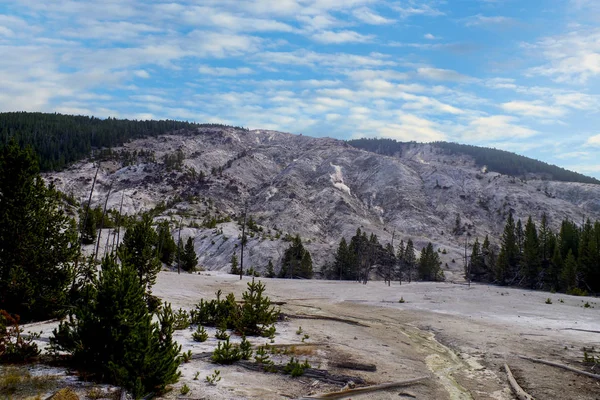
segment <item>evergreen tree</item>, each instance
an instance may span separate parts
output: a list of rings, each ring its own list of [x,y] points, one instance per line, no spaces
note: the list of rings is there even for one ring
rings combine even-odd
[[[231,262],[230,274],[238,275],[240,274],[238,261],[236,253],[234,252],[232,255],[230,264]]]
[[[274,324],[277,320],[280,312],[276,310],[271,305],[269,297],[263,295],[266,287],[260,281],[256,282],[253,277],[251,282],[247,282],[248,290],[242,294],[243,299],[243,303],[240,310],[240,316],[236,323],[236,330],[241,334],[247,336],[263,336],[274,333]]]
[[[524,243],[525,237],[525,233],[523,229],[521,220],[519,219],[516,224],[515,233],[516,240],[518,249],[518,253],[520,256],[523,252]]]
[[[434,251],[433,246],[430,241],[427,246],[422,249],[418,264],[419,279],[427,281],[439,281],[444,280],[443,273],[440,267],[441,264],[438,253]]]
[[[333,274],[332,278],[342,280],[352,280],[356,279],[356,272],[354,268],[355,264],[353,259],[353,255],[348,247],[346,240],[342,238],[339,244],[333,266]]]
[[[539,233],[540,256],[542,269],[545,270],[549,267],[550,260],[554,253],[555,239],[553,234],[548,224],[547,214],[543,212],[540,224]]]
[[[192,237],[188,237],[186,244],[181,255],[181,268],[185,271],[190,272],[194,272],[198,263],[198,259],[194,249],[194,245]]]
[[[531,288],[535,287],[537,283],[537,279],[541,268],[540,249],[536,226],[535,226],[530,215],[526,224],[525,231],[525,237],[523,245],[523,257],[524,277],[527,281],[527,285]]]
[[[158,254],[160,261],[164,263],[169,266],[171,266],[175,260],[175,258],[177,251],[177,245],[174,240],[171,233],[168,221],[164,220],[158,224],[157,231]]]
[[[136,268],[139,280],[145,291],[149,292],[156,280],[157,275],[161,267],[160,261],[156,255],[156,248],[158,237],[152,226],[152,217],[148,214],[144,214],[140,220],[135,222],[126,232],[119,250],[119,256],[122,262],[133,266]]]
[[[66,352],[71,355],[73,364],[103,382],[117,385],[128,389],[136,399],[152,392],[157,393],[164,391],[166,385],[176,382],[180,375],[177,370],[179,364],[178,355],[181,348],[172,338],[174,318],[170,306],[166,306],[158,313],[158,322],[154,323],[146,305],[144,287],[140,282],[137,270],[126,262],[119,266],[113,258],[108,257],[103,260],[101,274],[88,290],[88,298],[77,307],[67,322],[62,322],[50,340],[54,349]]]
[[[269,278],[275,278],[276,275],[274,270],[274,266],[271,259],[270,259],[267,266],[266,271],[266,277]]]
[[[19,315],[22,321],[39,320],[62,315],[67,304],[67,288],[74,278],[74,262],[78,253],[77,229],[74,221],[66,215],[62,207],[59,193],[52,187],[47,187],[41,177],[35,156],[30,148],[22,149],[13,140],[0,149],[0,308]]]
[[[576,288],[578,283],[577,280],[577,261],[574,256],[572,251],[570,249],[565,262],[565,264],[561,274],[561,286],[562,290],[568,292]]]
[[[417,264],[417,260],[415,252],[414,245],[412,239],[408,239],[406,247],[404,253],[404,261],[406,274],[406,278],[408,281],[410,283],[414,277],[414,271]]]
[[[561,277],[562,272],[564,268],[564,261],[560,252],[559,246],[555,246],[553,255],[550,264],[549,271],[547,275],[547,284],[549,289],[557,291],[557,290],[561,289],[560,285]]]
[[[514,221],[512,213],[509,213],[506,225],[505,226],[501,242],[501,248],[496,265],[496,279],[500,285],[505,285],[508,279],[515,273],[519,258],[519,249],[518,247]]]
[[[304,278],[308,279],[312,278],[313,271],[312,268],[312,260],[309,252],[303,246],[299,235],[296,235],[292,240],[292,242],[284,254],[282,261],[282,267],[279,276],[285,278]]]
[[[486,273],[484,256],[482,249],[477,237],[473,245],[471,255],[467,264],[467,271],[465,271],[465,276],[468,280],[477,281],[481,281],[483,277]],[[489,246],[489,241],[487,245]]]

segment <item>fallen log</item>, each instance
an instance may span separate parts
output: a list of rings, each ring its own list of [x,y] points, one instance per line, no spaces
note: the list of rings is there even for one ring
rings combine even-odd
[[[532,358],[524,356],[518,356],[521,358],[530,361],[560,368],[579,374],[598,380],[600,380],[600,375],[581,370],[562,364],[557,363],[555,362]]]
[[[337,385],[344,385],[351,381],[357,384],[365,384],[366,382],[361,377],[353,376],[332,374],[325,370],[310,368],[304,370],[302,377],[315,379],[325,383]],[[241,360],[233,365],[242,367],[249,370],[262,372],[263,368],[261,365],[250,361]],[[273,365],[272,368],[274,368],[276,373],[284,373],[284,365]]]
[[[285,317],[292,319],[304,319],[321,320],[325,320],[343,323],[352,325],[365,327],[369,327],[369,325],[364,324],[360,322],[348,319],[326,316],[322,316],[302,314],[285,314]]]
[[[337,399],[349,396],[391,389],[408,386],[419,383],[430,377],[420,377],[403,381],[388,383],[380,384],[376,385],[344,390],[341,391],[314,395],[304,397],[301,399]]]
[[[581,329],[575,328],[565,328],[561,330],[568,330],[584,332],[592,333],[596,333],[600,334],[600,331],[594,330]]]
[[[504,365],[507,375],[509,383],[513,392],[517,397],[520,400],[534,400],[534,398],[523,390],[516,381],[508,365],[508,364],[505,363]]]
[[[358,363],[350,361],[346,361],[348,362],[339,362],[334,364],[333,367],[345,369],[364,371],[371,372],[375,372],[377,369],[376,365],[372,364],[368,364]]]

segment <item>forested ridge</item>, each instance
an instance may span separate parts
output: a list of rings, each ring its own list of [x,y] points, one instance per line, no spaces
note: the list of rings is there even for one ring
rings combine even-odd
[[[10,138],[15,138],[21,146],[31,145],[39,158],[39,164],[42,171],[60,170],[69,164],[89,156],[93,148],[109,148],[119,146],[132,139],[156,136],[179,130],[190,130],[200,127],[223,126],[216,124],[200,124],[182,121],[168,120],[147,120],[143,121],[111,118],[103,119],[94,117],[65,115],[56,113],[6,112],[0,114],[0,143],[6,144]]]
[[[441,149],[447,154],[465,154],[474,158],[476,165],[482,167],[486,166],[490,170],[507,175],[523,177],[528,174],[539,174],[552,180],[572,182],[600,184],[599,180],[588,176],[537,160],[510,152],[491,148],[447,142],[433,142],[432,145]],[[379,154],[391,156],[402,155],[407,148],[415,145],[415,142],[399,142],[392,139],[363,139],[348,140],[351,146]]]

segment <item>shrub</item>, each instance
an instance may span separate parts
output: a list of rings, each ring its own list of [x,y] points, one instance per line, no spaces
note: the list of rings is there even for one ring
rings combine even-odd
[[[206,376],[206,380],[208,384],[213,385],[214,385],[221,380],[220,371],[221,370],[215,370],[213,373],[213,374]]]
[[[203,327],[199,325],[196,330],[192,335],[193,340],[197,342],[205,342],[208,338],[208,334],[204,327]]]
[[[180,330],[187,329],[190,325],[190,317],[188,312],[180,308],[174,315],[174,327],[173,325],[174,330]]]
[[[251,343],[247,340],[245,336],[243,336],[239,347],[241,358],[245,360],[249,360],[251,358],[252,354],[252,347]]]
[[[273,324],[277,321],[280,312],[271,307],[271,302],[269,298],[263,295],[265,288],[261,281],[255,282],[254,278],[249,282],[247,291],[243,293],[243,303],[241,307],[240,317],[236,325],[236,330],[243,335],[255,336],[270,336],[275,333]]]
[[[231,344],[228,337],[227,339],[218,343],[215,349],[211,358],[213,362],[220,364],[231,364],[241,359],[241,354],[238,347]]]
[[[82,301],[69,317],[68,321],[61,323],[51,339],[51,345],[54,350],[67,352],[74,366],[90,374],[96,379],[127,388],[136,399],[150,392],[157,393],[163,392],[167,384],[175,383],[180,375],[177,371],[180,361],[178,355],[181,348],[172,338],[175,319],[170,305],[165,304],[157,315],[157,322],[152,322],[152,317],[146,305],[144,288],[135,269],[124,262],[120,267],[112,257],[108,257],[103,260],[101,274],[86,291],[87,301]]]
[[[265,346],[261,346],[256,350],[254,358],[255,362],[261,366],[264,371],[269,372],[277,372],[274,366],[274,362],[271,360],[269,355],[266,350]]]
[[[292,376],[293,377],[297,377],[303,375],[305,370],[311,367],[306,359],[304,363],[300,363],[293,356],[289,361],[284,367],[284,373]]]
[[[552,300],[549,298],[547,298],[545,302],[545,304],[552,304]]]
[[[40,333],[30,333],[27,335],[23,335],[23,330],[19,325],[19,315],[12,316],[4,310],[0,310],[0,363],[18,363],[27,361],[38,356],[40,352],[36,343],[32,342],[36,339],[40,337]]]

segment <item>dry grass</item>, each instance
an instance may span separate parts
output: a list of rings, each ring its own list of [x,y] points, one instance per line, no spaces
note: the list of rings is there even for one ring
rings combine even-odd
[[[0,369],[0,396],[11,398],[35,398],[55,387],[56,387],[58,377],[54,375],[46,375],[32,376],[26,369],[18,367],[5,367]]]

